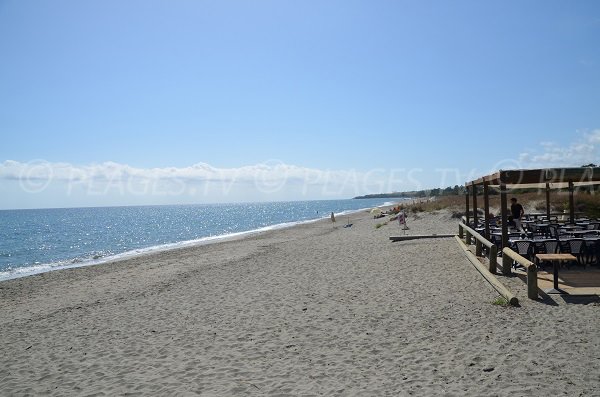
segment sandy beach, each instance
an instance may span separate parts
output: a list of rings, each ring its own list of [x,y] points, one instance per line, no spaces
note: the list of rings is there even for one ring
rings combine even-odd
[[[517,294],[522,307],[507,307],[491,304],[498,296],[468,261],[453,238],[392,243],[387,237],[402,232],[396,222],[375,229],[380,220],[365,212],[339,218],[334,226],[329,220],[259,234],[237,240],[152,254],[102,265],[53,272],[0,283],[1,395],[195,395],[218,396],[245,395],[329,395],[396,396],[400,395],[493,396],[600,396],[600,307],[597,303],[561,301],[543,302],[527,300],[525,286],[515,276],[506,285]],[[409,233],[457,233],[457,221],[446,211],[409,216]],[[344,228],[349,219],[353,226]]]

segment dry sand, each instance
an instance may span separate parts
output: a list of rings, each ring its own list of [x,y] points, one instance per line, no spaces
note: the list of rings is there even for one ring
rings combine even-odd
[[[261,234],[239,240],[165,252],[98,266],[53,272],[0,283],[1,395],[370,395],[527,396],[566,395],[600,395],[600,307],[596,302],[527,301],[524,285],[515,277],[507,281],[522,303],[521,308],[502,307],[491,303],[498,296],[466,259],[452,238],[391,243],[387,237],[400,232],[397,222],[375,229],[376,221],[367,212],[351,216],[352,227],[344,228],[346,217],[338,217],[335,228],[329,220]],[[447,212],[409,217],[410,233],[454,233],[458,228]]]

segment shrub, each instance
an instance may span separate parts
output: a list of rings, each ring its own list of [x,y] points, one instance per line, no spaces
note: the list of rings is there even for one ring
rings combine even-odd
[[[412,205],[410,209],[412,213],[423,212],[424,210],[423,206],[419,205]]]
[[[494,305],[501,306],[505,307],[509,305],[509,303],[507,299],[502,296],[498,296],[492,303]]]

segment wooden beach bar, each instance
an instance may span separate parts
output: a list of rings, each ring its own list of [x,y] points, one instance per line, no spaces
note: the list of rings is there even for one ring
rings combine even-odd
[[[574,194],[578,188],[600,184],[600,167],[581,167],[579,168],[560,168],[501,170],[465,183],[465,210],[464,226],[471,231],[478,230],[480,238],[490,241],[495,241],[497,252],[502,252],[503,265],[501,269],[503,274],[511,274],[511,264],[518,263],[525,268],[528,280],[529,298],[537,297],[537,264],[550,258],[568,254],[571,262],[577,262],[585,267],[593,257],[596,265],[600,265],[600,220],[576,219]],[[525,215],[530,217],[535,215],[535,220],[527,219],[528,230],[509,231],[509,218],[508,195],[512,189],[536,189],[545,196],[545,213]],[[552,190],[568,190],[568,213],[551,213],[550,197]],[[495,193],[500,195],[500,227],[493,230],[490,224],[490,189],[495,188]],[[555,261],[553,267],[553,288],[547,288],[546,293],[563,293],[558,287],[558,267]],[[597,287],[600,293],[600,272],[590,270],[590,276],[598,279]],[[483,219],[479,219],[480,198],[483,199]],[[557,214],[563,218],[563,223],[559,224]],[[544,226],[543,233],[536,229]],[[491,273],[496,270],[490,266]]]
[[[531,188],[544,189],[546,200],[546,214],[548,218],[552,215],[550,209],[550,194],[551,190],[568,188],[569,194],[569,223],[575,224],[574,190],[578,187],[600,184],[600,168],[592,167],[582,167],[580,168],[559,168],[537,169],[502,170],[469,182],[465,183],[466,193],[466,211],[467,223],[477,224],[478,220],[477,210],[478,206],[477,194],[480,187],[483,191],[485,236],[488,239],[490,235],[489,222],[489,187],[499,187],[501,208],[502,242],[503,247],[508,245],[508,210],[507,197],[509,189],[516,188]],[[470,219],[470,212],[469,207],[472,199],[472,208],[473,219]]]

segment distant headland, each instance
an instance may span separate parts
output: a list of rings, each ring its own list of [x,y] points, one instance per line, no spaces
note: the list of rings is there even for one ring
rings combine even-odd
[[[464,186],[455,185],[454,187],[449,186],[445,188],[437,188],[425,190],[411,191],[399,192],[383,193],[363,195],[354,197],[353,199],[372,199],[385,198],[383,199],[392,198],[408,198],[423,197],[444,196],[448,196],[465,194],[465,190]]]

